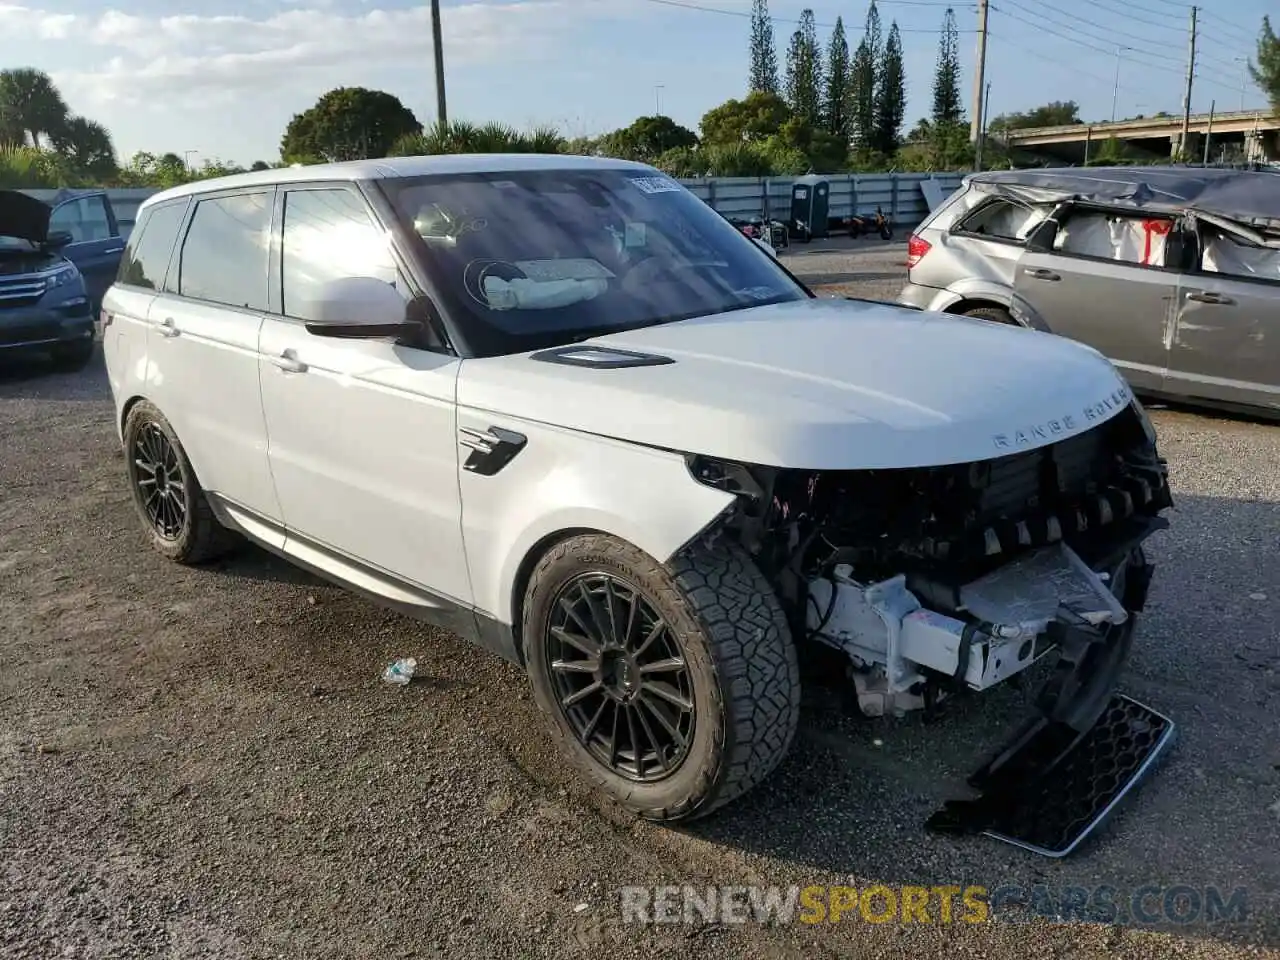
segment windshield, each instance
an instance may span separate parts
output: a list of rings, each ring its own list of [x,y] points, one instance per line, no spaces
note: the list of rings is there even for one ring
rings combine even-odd
[[[670,178],[637,170],[590,169],[521,171],[384,180],[380,183],[406,228],[423,242],[418,255],[448,310],[466,324],[470,348],[479,355],[502,355],[576,341],[601,334],[744,308],[807,298],[809,294],[762,251],[707,205]]]

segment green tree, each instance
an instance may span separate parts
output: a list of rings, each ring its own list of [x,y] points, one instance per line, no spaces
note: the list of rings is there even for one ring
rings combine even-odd
[[[60,133],[69,119],[69,111],[61,94],[47,73],[33,68],[14,68],[0,71],[0,103],[4,104],[5,126],[11,130],[20,131],[24,139],[29,138],[31,146],[39,148],[50,143],[54,135]]]
[[[877,143],[877,120],[876,107],[883,52],[880,18],[876,2],[872,0],[868,10],[863,37],[856,50],[852,64],[850,82],[850,122],[852,137],[855,146],[864,157],[875,152]]]
[[[773,26],[767,7],[767,0],[753,0],[751,17],[749,87],[751,91],[770,93],[777,93],[779,88],[778,67]]]
[[[786,98],[793,114],[814,125],[819,124],[823,100],[823,82],[819,48],[813,11],[806,8],[801,13],[798,29],[793,33],[788,51],[786,70]]]
[[[605,135],[601,142],[601,147],[607,156],[650,163],[669,150],[697,146],[698,138],[694,132],[674,122],[669,116],[647,116],[639,118],[629,126]]]
[[[762,141],[778,132],[784,123],[791,118],[791,112],[786,102],[776,93],[753,91],[741,100],[731,99],[704,114],[700,126],[703,143],[725,145]]]
[[[314,106],[292,118],[281,140],[281,158],[287,162],[339,161],[387,156],[393,144],[405,135],[419,133],[423,128],[412,112],[390,93],[358,87],[340,87],[323,94]]]
[[[1055,101],[1027,111],[999,115],[988,123],[991,131],[1003,131],[1050,126],[1081,124],[1078,104],[1074,101]]]
[[[454,119],[443,126],[438,124],[420,133],[407,134],[395,142],[389,150],[389,156],[420,156],[465,153],[559,153],[564,151],[566,143],[558,131],[546,128],[537,128],[526,133],[500,123],[479,125]]]
[[[50,135],[55,150],[66,158],[70,167],[79,173],[95,179],[105,179],[113,176],[117,168],[114,149],[109,132],[102,124],[77,116],[70,116],[60,129]]]
[[[1273,31],[1268,16],[1264,16],[1259,37],[1257,41],[1255,61],[1250,61],[1248,65],[1250,74],[1255,83],[1264,94],[1273,110],[1280,111],[1280,40]]]
[[[875,127],[874,150],[886,156],[894,154],[900,145],[902,125],[904,120],[906,100],[905,73],[901,36],[896,20],[891,25],[885,47],[876,90],[875,107]]]
[[[824,115],[825,127],[833,135],[847,142],[849,138],[849,118],[847,108],[847,101],[850,78],[850,53],[842,18],[837,16],[828,47]]]
[[[958,43],[958,33],[954,11],[948,7],[944,17],[933,87],[933,106],[930,118],[935,126],[963,123],[964,113],[960,88],[960,69]]]

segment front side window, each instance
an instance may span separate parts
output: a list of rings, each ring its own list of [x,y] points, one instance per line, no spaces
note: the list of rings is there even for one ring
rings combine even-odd
[[[182,296],[237,307],[264,311],[268,309],[268,266],[272,197],[271,191],[215,197],[198,201],[183,245],[179,269],[178,292]]]
[[[105,199],[101,194],[63,202],[53,210],[50,217],[50,232],[66,231],[71,234],[73,243],[88,242],[111,239],[112,233]]]
[[[147,211],[141,225],[129,236],[116,279],[123,284],[155,290],[159,290],[164,282],[172,251],[189,203],[186,199],[157,206]]]
[[[596,335],[809,297],[767,254],[670,177],[624,169],[559,169],[389,179],[379,183],[406,228],[419,242],[417,253],[440,298],[465,325],[473,349],[480,355],[501,355],[577,341]]]
[[[291,190],[285,194],[281,257],[282,312],[287,316],[311,321],[310,306],[320,286],[329,281],[355,276],[373,277],[397,286],[397,268],[391,255],[386,234],[373,220],[362,198],[346,188]]]
[[[1175,223],[1170,218],[1148,218],[1095,211],[1079,211],[1068,218],[1055,236],[1054,250],[1080,256],[1110,260],[1147,267],[1165,267],[1167,241]]]

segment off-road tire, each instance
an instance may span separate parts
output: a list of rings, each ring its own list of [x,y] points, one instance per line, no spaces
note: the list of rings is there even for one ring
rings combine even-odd
[[[1008,311],[999,307],[977,307],[963,312],[964,316],[1012,326],[1020,326]]]
[[[800,713],[800,680],[796,652],[787,621],[773,590],[745,550],[730,542],[692,544],[665,566],[631,544],[604,534],[576,535],[554,547],[537,564],[526,590],[521,638],[535,698],[560,749],[583,776],[626,809],[646,819],[669,822],[699,818],[750,791],[773,771],[793,743]],[[637,782],[611,770],[588,752],[561,711],[546,660],[546,647],[552,606],[563,585],[587,572],[605,572],[633,588],[669,624],[680,645],[693,682],[695,721],[687,753],[672,773],[654,782]]]
[[[95,344],[91,338],[83,341],[65,344],[59,344],[51,348],[50,357],[53,368],[60,372],[77,372],[85,368],[89,363],[93,356]]]
[[[140,401],[129,411],[123,431],[126,468],[133,502],[154,550],[174,562],[189,565],[200,564],[223,556],[239,545],[240,539],[234,532],[222,526],[217,519],[177,434],[162,413],[150,402]],[[180,532],[173,540],[162,536],[147,512],[138,482],[140,474],[135,462],[135,445],[140,432],[151,424],[157,427],[171,444],[182,477],[181,492],[185,507],[185,517]]]

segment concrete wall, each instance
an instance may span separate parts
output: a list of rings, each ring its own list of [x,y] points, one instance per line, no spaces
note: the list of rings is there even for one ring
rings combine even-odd
[[[830,176],[829,214],[834,217],[874,212],[878,205],[900,229],[910,229],[923,220],[929,209],[921,188],[921,182],[932,179],[941,187],[944,195],[958,188],[963,173],[919,174],[843,174]],[[789,219],[790,191],[794,178],[700,178],[680,181],[694,193],[726,216],[747,218],[766,214],[775,219]],[[112,189],[107,192],[125,235],[131,230],[139,207],[144,200],[158,191],[154,189]],[[24,192],[51,202],[59,190],[30,190]]]

